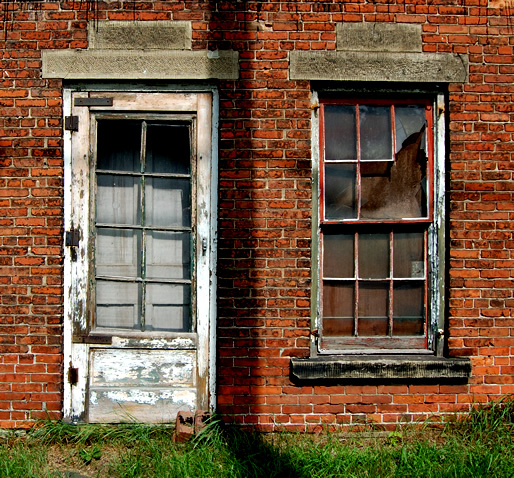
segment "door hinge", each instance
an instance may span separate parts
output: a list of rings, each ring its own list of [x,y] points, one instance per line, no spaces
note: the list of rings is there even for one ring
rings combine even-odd
[[[71,362],[68,371],[68,382],[72,385],[76,385],[78,382],[78,368],[74,367],[73,368]]]
[[[79,125],[79,120],[78,116],[66,116],[65,119],[65,130],[70,131],[78,131]]]
[[[100,97],[98,98],[75,98],[74,106],[113,106],[113,97]]]
[[[79,246],[80,236],[80,230],[72,228],[70,230],[66,231],[65,236],[65,246],[72,247],[77,247]]]

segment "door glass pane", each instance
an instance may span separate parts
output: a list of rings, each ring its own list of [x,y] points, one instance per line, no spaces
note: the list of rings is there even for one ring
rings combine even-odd
[[[348,164],[325,164],[324,190],[325,198],[325,218],[329,220],[332,219],[337,220],[341,219],[356,218],[355,197],[356,171],[356,163],[350,163]]]
[[[190,313],[191,301],[191,289],[189,285],[173,284],[161,284],[147,283],[146,295],[145,328],[149,330],[189,331],[191,327]]]
[[[139,314],[141,297],[141,285],[136,283],[96,280],[96,327],[100,328],[105,327],[129,329],[136,329],[140,328]]]
[[[190,233],[184,233],[156,231],[152,231],[147,233],[146,242],[147,257],[146,261],[147,267],[146,277],[149,279],[161,279],[165,278],[174,279],[189,279],[191,272],[190,263],[191,259],[190,242]]]
[[[147,131],[146,173],[165,173],[190,174],[190,150],[189,127],[184,125],[158,124],[148,124]]]
[[[353,335],[354,313],[354,282],[345,282],[325,281],[323,288],[323,333],[329,336],[348,336]]]
[[[326,105],[324,109],[325,125],[325,161],[336,160],[354,160],[357,158],[356,145],[356,119],[355,106],[333,105]]]
[[[394,285],[393,326],[393,335],[424,335],[424,282],[418,282],[400,283],[396,282]]]
[[[394,259],[393,276],[397,278],[425,278],[424,247],[424,232],[411,232],[409,233],[394,233],[393,245],[394,255]]]
[[[97,147],[97,169],[104,170],[110,170],[136,172],[140,171],[141,131],[141,121],[128,121],[98,120]]]
[[[135,177],[101,174],[97,174],[97,181],[96,212],[96,219],[98,223],[111,224],[118,224],[133,225],[140,224],[140,179]]]
[[[389,277],[389,234],[359,234],[358,239],[358,247],[359,277],[368,279],[375,278],[383,279]]]
[[[136,230],[121,230],[101,228],[97,228],[96,243],[96,272],[97,276],[134,278],[141,276],[139,256],[139,249],[141,242],[141,232]]]
[[[386,106],[375,106],[359,105],[360,134],[361,160],[392,159],[392,131],[390,107]]]
[[[323,275],[327,278],[354,278],[354,234],[323,234]]]
[[[388,307],[389,283],[365,282],[359,284],[358,323],[358,336],[385,336],[388,332]]]
[[[190,183],[189,179],[165,178],[147,178],[146,183],[146,190],[145,197],[146,201],[145,222],[147,226],[166,226],[164,227],[176,226],[191,227],[191,204]]]

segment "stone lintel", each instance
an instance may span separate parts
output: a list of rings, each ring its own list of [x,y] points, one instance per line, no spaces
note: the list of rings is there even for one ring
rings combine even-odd
[[[368,356],[317,357],[306,359],[291,358],[291,371],[293,376],[300,380],[364,380],[368,379],[416,380],[422,380],[467,379],[471,373],[471,363],[469,359],[461,358],[447,358],[431,356]]]
[[[298,51],[290,53],[290,80],[321,80],[381,82],[452,83],[466,82],[468,69],[466,57],[447,53],[388,53],[366,52],[311,52]]]
[[[411,24],[371,23],[340,23],[336,25],[337,45],[337,50],[348,51],[403,52],[422,52],[422,48],[421,25]]]
[[[178,50],[191,49],[192,26],[190,22],[156,21],[100,21],[89,23],[89,49],[108,50],[153,50],[157,49],[166,50]]]
[[[43,50],[42,55],[42,78],[80,79],[171,79],[175,80],[190,79],[237,79],[239,75],[238,53],[234,51],[219,51],[211,52],[203,51],[123,50]]]

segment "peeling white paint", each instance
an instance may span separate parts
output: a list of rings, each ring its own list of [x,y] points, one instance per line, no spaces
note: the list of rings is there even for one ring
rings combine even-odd
[[[175,337],[173,338],[143,338],[113,337],[112,347],[117,347],[121,348],[138,346],[136,347],[155,349],[196,349],[196,343],[194,338]]]
[[[196,372],[196,351],[131,350],[119,349],[115,350],[103,349],[97,349],[92,352],[91,361],[91,384],[95,386],[110,386],[123,385],[140,386],[188,384],[194,385]]]

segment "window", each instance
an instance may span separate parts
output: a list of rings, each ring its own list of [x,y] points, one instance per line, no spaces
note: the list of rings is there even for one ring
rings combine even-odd
[[[440,274],[428,258],[438,231],[434,219],[434,126],[433,103],[427,99],[369,100],[346,100],[322,99],[320,103],[320,163],[319,174],[320,202],[319,213],[320,269],[318,353],[428,353],[433,346],[434,326],[437,322],[437,310],[433,310],[434,282]]]
[[[96,310],[95,329],[114,328],[118,329],[191,331],[191,299],[192,207],[192,182],[190,137],[191,124],[174,121],[142,120],[120,120],[99,116],[97,124],[96,200],[95,229],[96,233],[95,254]],[[169,144],[174,144],[171,156]]]

